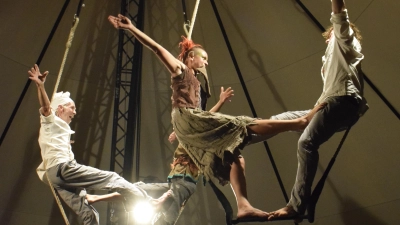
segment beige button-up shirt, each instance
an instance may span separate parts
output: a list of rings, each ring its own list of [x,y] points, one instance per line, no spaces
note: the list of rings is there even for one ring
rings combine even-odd
[[[354,32],[350,26],[347,10],[345,10],[337,15],[332,13],[331,20],[333,27],[333,37],[329,42],[324,56],[322,58],[323,65],[321,69],[321,74],[323,82],[323,91],[317,102],[317,104],[325,101],[328,97],[337,96],[343,96],[347,95],[355,97],[361,102],[359,112],[361,116],[368,108],[367,102],[363,96],[363,74],[361,70],[361,62],[365,56],[361,52],[361,45],[355,37]]]

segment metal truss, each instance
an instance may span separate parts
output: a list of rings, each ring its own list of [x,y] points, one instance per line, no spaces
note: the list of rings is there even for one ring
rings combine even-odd
[[[114,104],[114,118],[112,144],[111,163],[110,170],[116,172],[129,181],[141,179],[151,179],[147,177],[139,177],[139,163],[140,153],[139,148],[140,140],[139,136],[140,126],[141,71],[142,45],[129,33],[121,30],[119,36],[116,76],[116,84]],[[184,33],[180,28],[184,21],[179,16],[168,16],[167,9],[175,11],[176,15],[180,15],[182,4],[178,1],[163,1],[146,1],[149,14],[149,29],[148,34],[156,40],[163,46],[177,46],[180,40],[179,36]],[[150,67],[154,69],[152,72],[156,98],[155,105],[155,110],[157,114],[158,127],[157,128],[160,137],[167,137],[172,130],[172,126],[170,122],[171,104],[170,95],[170,76],[162,63],[156,60],[151,60]],[[138,29],[143,30],[144,8],[144,0],[122,0],[121,14],[130,18],[132,22]],[[126,214],[120,205],[109,204],[107,225],[124,225],[130,223],[129,214]],[[174,149],[171,149],[171,145],[164,140],[159,140],[161,158],[171,161]],[[176,38],[170,38],[169,34],[175,32]],[[171,52],[177,55],[178,52]]]
[[[142,46],[128,31],[119,30],[118,46],[114,103],[113,129],[111,155],[110,170],[114,171],[129,181],[133,181],[132,174],[135,157],[136,159],[136,179],[138,179],[139,167],[139,153],[138,148],[139,144],[140,114],[141,73]],[[121,0],[121,14],[131,19],[133,25],[142,31],[144,16],[144,0]],[[120,225],[128,224],[129,219],[121,205],[110,203],[109,206],[107,224]],[[136,148],[136,156],[133,155]]]
[[[81,63],[88,66],[83,68],[79,72],[81,79],[86,81],[78,84],[75,100],[78,108],[84,111],[91,111],[91,114],[78,114],[78,121],[88,121],[84,123],[78,123],[75,130],[86,135],[74,137],[78,143],[85,143],[79,148],[91,150],[89,151],[76,152],[74,156],[87,165],[90,161],[93,167],[100,168],[101,156],[105,150],[106,136],[106,132],[110,115],[110,107],[112,107],[112,99],[114,87],[113,77],[108,75],[105,70],[97,70],[103,65],[107,65],[111,62],[115,61],[115,57],[104,54],[99,54],[95,51],[104,52],[112,52],[113,45],[100,45],[105,40],[109,40],[115,37],[115,32],[104,26],[102,26],[104,19],[108,14],[105,7],[97,12],[97,19],[93,22],[87,37],[87,41],[90,45],[84,55],[83,60],[73,58],[71,64]],[[95,84],[97,88],[87,88],[87,83]],[[88,72],[90,71],[97,71],[96,73]],[[102,35],[98,35],[100,32]]]

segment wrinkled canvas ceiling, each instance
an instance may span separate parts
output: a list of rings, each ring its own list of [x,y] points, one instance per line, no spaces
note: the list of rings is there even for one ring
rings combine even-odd
[[[241,74],[258,117],[267,118],[282,111],[308,109],[314,105],[323,88],[320,75],[321,59],[326,47],[320,29],[294,0],[215,0],[225,30]],[[399,119],[367,82],[364,91],[371,108],[351,130],[330,174],[317,207],[316,224],[397,224],[400,206],[399,195],[400,124]],[[78,115],[70,125],[75,132],[73,149],[78,162],[106,170],[110,169],[110,156],[118,33],[106,20],[107,16],[118,14],[120,7],[119,1],[87,0],[81,13],[80,20],[58,90],[70,91],[76,103]],[[1,181],[0,190],[0,224],[62,224],[62,219],[50,191],[36,176],[35,171],[41,160],[37,139],[39,126],[38,100],[35,85],[31,83],[0,148]],[[0,128],[3,133],[28,79],[27,70],[37,61],[64,2],[46,0],[40,1],[2,0],[0,10],[0,29],[1,107]],[[398,98],[400,48],[398,44],[400,2],[393,0],[346,0],[351,21],[357,24],[363,35],[364,71],[367,77],[379,90],[396,111],[400,111],[400,102]],[[165,182],[174,148],[167,140],[172,128],[170,124],[170,93],[168,72],[151,51],[145,49],[143,55],[140,157],[140,179],[151,177]],[[212,88],[212,96],[209,102],[209,108],[218,100],[220,87],[232,87],[236,93],[231,102],[223,107],[222,112],[234,115],[253,115],[219,25],[210,2],[203,0],[200,4],[193,32],[193,40],[203,45],[209,54],[208,71]],[[269,211],[282,207],[286,203],[263,144],[258,144],[246,148],[242,153],[245,158],[249,197],[254,206]],[[144,32],[176,55],[180,36],[184,34],[182,2],[177,0],[146,0],[145,23]],[[178,224],[224,224],[223,210],[209,186],[198,184],[198,190],[191,198]],[[78,1],[71,1],[40,64],[41,71],[50,70],[46,85],[48,93],[52,93],[65,49],[66,42]],[[267,141],[285,189],[288,195],[294,182],[297,163],[296,153],[298,133],[283,133]],[[302,0],[303,4],[323,27],[328,27],[331,10],[329,0]],[[340,141],[343,133],[338,133],[320,148],[320,161],[317,179],[322,174]],[[107,204],[99,203],[95,206],[100,211],[102,224],[106,224]],[[221,187],[235,209],[235,198],[229,186]],[[186,0],[188,17],[191,18],[195,0]],[[279,222],[284,225],[294,222]]]

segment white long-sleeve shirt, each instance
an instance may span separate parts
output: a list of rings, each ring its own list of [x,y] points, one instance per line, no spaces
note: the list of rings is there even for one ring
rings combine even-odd
[[[359,114],[363,115],[368,108],[367,102],[363,96],[363,74],[361,68],[361,62],[365,56],[361,52],[361,45],[355,37],[354,31],[351,29],[347,11],[346,9],[342,12],[337,14],[332,13],[330,22],[331,21],[333,25],[333,34],[328,44],[325,54],[322,58],[323,65],[321,70],[321,74],[323,82],[323,91],[317,102],[317,104],[325,101],[328,97],[349,95],[357,98],[361,102]]]

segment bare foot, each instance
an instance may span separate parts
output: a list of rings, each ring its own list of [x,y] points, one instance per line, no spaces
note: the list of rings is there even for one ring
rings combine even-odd
[[[255,219],[253,218],[258,218],[261,220],[259,221],[264,221],[268,220],[269,214],[269,213],[263,211],[256,208],[251,207],[247,207],[245,208],[239,208],[238,211],[237,216],[237,220],[250,219],[250,218]]]
[[[268,218],[269,221],[274,220],[288,218],[292,218],[298,223],[302,222],[302,219],[296,218],[300,215],[290,206],[285,206],[285,207],[275,211],[271,212]]]
[[[308,114],[300,118],[300,119],[302,122],[300,126],[301,130],[302,130],[306,127],[317,112],[324,108],[327,104],[326,103],[323,103],[316,105]]]
[[[87,195],[85,196],[88,203],[90,205],[96,202],[98,198],[98,196],[96,195],[85,194]]]
[[[169,190],[162,195],[162,196],[157,199],[153,199],[151,202],[151,203],[155,208],[157,211],[167,199],[172,196],[172,190]]]

